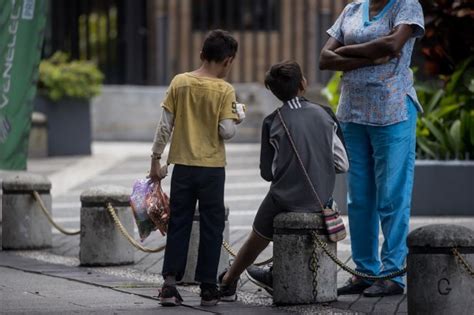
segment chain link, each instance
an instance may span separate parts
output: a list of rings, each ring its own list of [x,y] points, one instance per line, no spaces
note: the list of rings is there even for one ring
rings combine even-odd
[[[237,255],[238,254],[234,251],[229,243],[223,240],[222,245],[227,252],[233,257],[235,258]],[[272,262],[273,262],[273,257],[270,258],[261,262],[255,263],[253,264],[256,266],[261,266],[266,265]]]
[[[474,277],[474,270],[459,252],[457,248],[452,248],[452,250],[451,250],[456,259],[456,260],[460,265],[464,267],[464,268],[471,277]]]
[[[57,230],[66,235],[73,236],[71,235],[76,235],[80,234],[80,230],[74,231],[70,231],[65,229],[60,226],[55,222],[54,221],[50,213],[46,207],[41,197],[37,191],[33,191],[32,193],[34,198],[38,204],[39,204],[40,208],[47,218],[51,225],[53,225]]]
[[[154,249],[149,248],[145,247],[136,241],[128,232],[120,221],[117,215],[115,210],[110,202],[108,203],[107,204],[107,210],[108,212],[111,216],[115,224],[123,236],[128,240],[130,244],[139,250],[145,252],[151,253],[155,253],[160,252],[165,249],[165,245],[159,247]]]
[[[310,270],[312,273],[312,288],[313,300],[316,301],[317,297],[318,282],[317,280],[319,264],[319,261],[317,253],[317,243],[313,241],[313,246],[312,253],[310,261]]]
[[[391,279],[395,277],[400,276],[406,273],[406,267],[401,270],[394,272],[381,276],[374,276],[359,272],[351,268],[338,259],[336,255],[327,248],[328,244],[321,239],[317,234],[316,231],[312,231],[311,234],[314,241],[316,245],[314,246],[319,246],[329,257],[329,258],[344,270],[349,273],[360,278],[373,281],[378,280],[386,280]]]

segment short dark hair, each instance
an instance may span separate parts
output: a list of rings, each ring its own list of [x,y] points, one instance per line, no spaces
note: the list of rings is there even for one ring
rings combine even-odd
[[[297,96],[298,92],[301,87],[301,83],[303,79],[303,75],[300,67],[298,63],[294,61],[285,61],[278,63],[271,66],[270,70],[268,70],[265,76],[265,86],[272,91],[275,96],[282,101],[287,101]]]
[[[238,44],[234,37],[228,32],[220,29],[216,29],[208,33],[203,43],[202,52],[202,58],[208,61],[221,62],[225,59],[229,57],[235,57],[238,48]]]

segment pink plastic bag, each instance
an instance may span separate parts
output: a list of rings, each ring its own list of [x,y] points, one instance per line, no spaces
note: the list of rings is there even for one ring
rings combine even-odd
[[[160,182],[153,182],[148,179],[139,179],[134,182],[132,193],[130,197],[130,202],[139,232],[140,237],[142,241],[148,237],[152,231],[159,230],[163,236],[166,234],[169,217],[169,198],[162,190]]]

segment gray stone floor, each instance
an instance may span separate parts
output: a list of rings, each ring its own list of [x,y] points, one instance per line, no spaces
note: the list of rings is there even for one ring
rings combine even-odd
[[[149,144],[133,143],[94,143],[94,154],[90,157],[67,157],[30,160],[28,165],[29,171],[46,175],[51,179],[53,186],[53,216],[60,225],[70,229],[79,229],[80,197],[81,192],[89,187],[102,184],[113,184],[131,188],[134,180],[145,176],[149,165]],[[225,197],[226,202],[230,209],[230,244],[237,249],[241,246],[250,230],[254,216],[270,185],[260,178],[258,168],[259,146],[252,144],[232,144],[227,147],[228,160]],[[394,314],[407,312],[405,296],[378,298],[367,298],[355,295],[339,297],[338,301],[325,306],[304,306],[281,308],[280,309],[298,313],[331,312]],[[74,266],[77,262],[79,247],[79,236],[64,236],[53,230],[53,248],[40,252],[22,252],[21,256],[34,258],[49,262],[65,261]],[[159,284],[163,253],[149,254],[136,251],[135,256],[135,265],[129,267],[142,277],[154,278]],[[248,280],[244,274],[239,287],[241,300],[250,305],[262,305],[271,308],[272,301],[270,296]],[[474,217],[412,217],[410,226],[411,230],[420,226],[433,223],[454,223],[474,228]],[[338,257],[352,265],[350,258],[350,237],[338,244]],[[145,241],[145,246],[156,247],[164,244],[165,240],[157,231]],[[269,258],[273,253],[270,245],[257,260]],[[349,275],[341,270],[338,274],[338,285],[342,284]],[[169,192],[169,176],[164,181],[164,189]],[[192,286],[189,290],[196,290]]]
[[[156,285],[152,283],[101,272],[104,271],[60,264],[42,263],[30,258],[26,258],[11,252],[0,252],[0,301],[2,314],[18,313],[51,314],[61,314],[76,313],[83,314],[96,313],[149,314],[158,312],[168,314],[197,314],[201,313],[236,314],[284,314],[289,312],[271,307],[250,305],[239,302],[231,303],[221,303],[217,306],[212,308],[200,307],[200,297],[192,290],[181,288],[180,292],[185,302],[181,308],[163,308],[158,305]]]

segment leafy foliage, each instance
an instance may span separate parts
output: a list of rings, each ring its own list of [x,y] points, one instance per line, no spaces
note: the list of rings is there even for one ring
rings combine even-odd
[[[93,63],[85,61],[68,61],[68,55],[62,52],[56,52],[51,58],[41,61],[39,68],[39,73],[38,88],[40,93],[45,95],[55,102],[63,98],[69,97],[89,100],[93,97],[100,94],[103,79],[103,75]]]
[[[466,159],[474,159],[474,56],[460,63],[453,73],[440,88],[435,84],[421,83],[416,83],[415,86],[420,102],[424,105],[425,115],[418,120],[417,125],[417,136],[418,152],[427,155],[432,158],[439,159],[455,158]]]
[[[327,99],[334,112],[336,112],[337,107],[339,103],[340,93],[340,84],[342,73],[343,72],[337,71],[339,72],[335,72],[327,84],[323,89],[321,92],[323,96]]]
[[[474,1],[470,0],[421,0],[425,17],[425,35],[421,41],[421,51],[425,58],[424,68],[426,73],[433,75],[443,74],[448,75],[452,73],[458,64],[470,56],[474,54],[474,38],[472,30],[474,23]]]

